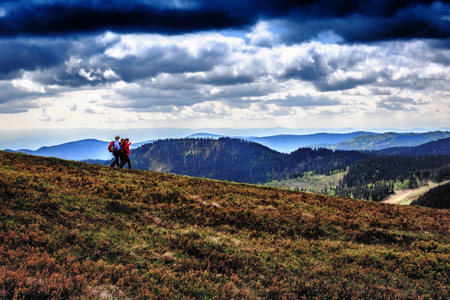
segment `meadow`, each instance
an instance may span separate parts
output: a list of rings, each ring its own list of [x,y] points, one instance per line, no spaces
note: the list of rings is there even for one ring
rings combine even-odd
[[[110,168],[98,165],[0,151],[0,298],[13,299],[353,299],[448,299],[450,294],[450,211],[412,206],[402,206],[266,187],[153,172]]]

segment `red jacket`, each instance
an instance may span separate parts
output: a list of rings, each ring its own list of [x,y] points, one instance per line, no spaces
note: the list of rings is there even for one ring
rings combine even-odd
[[[130,142],[126,142],[126,140],[123,144],[123,153],[127,156],[129,156],[130,152],[130,151],[129,147],[131,143]]]

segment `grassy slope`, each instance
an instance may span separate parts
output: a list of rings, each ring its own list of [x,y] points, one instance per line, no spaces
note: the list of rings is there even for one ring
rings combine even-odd
[[[95,165],[4,152],[0,153],[0,298],[109,298],[164,299],[235,298],[246,299],[269,298],[295,299],[316,297],[324,299],[351,298],[444,299],[450,297],[450,212],[416,207],[406,207],[332,197],[150,172],[121,170]]]

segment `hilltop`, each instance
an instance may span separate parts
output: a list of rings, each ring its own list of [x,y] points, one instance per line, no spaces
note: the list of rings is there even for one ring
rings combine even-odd
[[[417,207],[405,207],[322,195],[145,171],[114,169],[98,165],[0,151],[0,298],[46,298],[185,299],[312,299],[360,298],[365,299],[444,299],[449,297],[450,233],[450,211]]]

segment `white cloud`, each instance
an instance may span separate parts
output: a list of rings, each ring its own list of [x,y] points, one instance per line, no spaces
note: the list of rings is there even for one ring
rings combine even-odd
[[[246,39],[247,39],[249,44],[252,45],[264,47],[268,47],[273,46],[276,42],[277,39],[275,34],[269,30],[269,26],[268,22],[260,21],[253,28],[252,32],[251,32],[246,35]]]
[[[39,83],[32,80],[32,75],[30,72],[26,72],[21,79],[15,79],[11,81],[11,83],[15,88],[31,93],[36,93],[45,94],[46,92],[45,86]]]
[[[12,80],[11,82],[14,87],[21,89],[28,92],[42,93],[42,94],[46,92],[44,86],[38,83],[32,81],[28,79],[15,79],[17,80]]]
[[[100,70],[91,70],[88,72],[83,68],[81,68],[78,73],[81,76],[85,78],[89,81],[100,80],[101,78],[102,77],[98,76],[98,73],[100,73]]]

